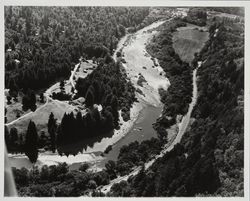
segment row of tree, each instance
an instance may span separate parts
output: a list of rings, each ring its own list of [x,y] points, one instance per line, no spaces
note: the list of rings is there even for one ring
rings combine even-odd
[[[76,118],[73,113],[67,114],[64,115],[62,119],[61,123],[57,131],[57,140],[58,146],[68,144],[73,144],[73,143],[83,139],[95,137],[95,136],[105,134],[105,132],[111,131],[114,127],[114,119],[112,113],[108,110],[109,108],[105,109],[100,113],[97,108],[95,108],[90,111],[85,114],[87,115],[82,115],[81,112],[77,112]]]
[[[22,99],[22,109],[25,111],[29,109],[32,109],[30,110],[35,111],[37,107],[36,104],[36,96],[34,92],[35,91],[28,90],[27,94],[24,95]]]
[[[84,164],[80,166],[79,170],[69,170],[69,166],[65,163],[60,163],[62,164],[49,166],[45,165],[41,169],[36,166],[29,170],[25,168],[17,169],[13,167],[13,172],[19,196],[40,197],[77,197],[85,195],[92,193],[97,196],[102,196],[95,189],[99,186],[108,184],[110,180],[109,175],[106,170],[100,172],[94,173],[86,171],[88,169],[88,165]]]

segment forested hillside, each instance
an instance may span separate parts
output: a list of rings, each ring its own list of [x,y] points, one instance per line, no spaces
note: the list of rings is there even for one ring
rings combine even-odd
[[[126,28],[131,27],[135,30],[140,27],[153,20],[153,17],[146,22],[142,23],[145,18],[149,13],[149,8],[101,7],[9,7],[5,7],[5,87],[13,91],[30,88],[35,89],[46,87],[60,77],[64,78],[69,77],[72,64],[77,62],[81,55],[88,58],[97,57],[104,57],[111,54],[118,41],[126,33]]]
[[[134,139],[126,142],[126,138],[135,135],[142,137],[146,132],[144,126],[139,126],[138,121],[142,121],[149,116],[138,110],[138,116],[134,118],[137,108],[133,107],[140,102],[139,89],[131,79],[144,77],[139,73],[130,76],[129,71],[137,67],[131,65],[125,54],[124,47],[131,45],[136,37],[142,36],[148,31],[144,31],[141,35],[131,34],[118,52],[116,63],[111,56],[120,38],[128,32],[132,33],[162,17],[172,9],[151,8],[101,7],[27,7],[5,7],[5,87],[10,89],[10,98],[20,91],[25,93],[23,104],[32,110],[36,110],[36,93],[41,91],[53,83],[58,82],[58,91],[45,95],[48,102],[63,103],[74,108],[69,112],[62,106],[62,115],[59,119],[48,109],[49,113],[43,114],[46,118],[46,131],[39,129],[39,125],[31,118],[27,127],[26,135],[14,126],[5,125],[5,139],[7,150],[13,154],[25,152],[32,164],[32,168],[12,168],[19,196],[56,197],[75,196],[150,197],[244,196],[244,112],[244,20],[230,16],[212,15],[210,11],[219,11],[242,15],[242,10],[231,8],[190,8],[186,15],[179,15],[173,12],[167,20],[153,30],[156,34],[144,44],[143,54],[150,62],[150,67],[158,69],[156,73],[169,80],[170,84],[167,89],[159,88],[159,98],[164,106],[159,109],[160,116],[153,125],[157,135],[140,143]],[[108,159],[108,154],[117,148],[119,140],[106,143],[103,150],[88,151],[87,146],[92,147],[97,140],[121,134],[120,140],[125,140],[119,150],[117,158]],[[180,27],[188,30],[191,37],[182,37],[186,32],[179,36],[183,44],[188,43],[185,53],[192,48],[192,57],[185,61],[176,48],[184,48],[185,45],[174,46],[174,34],[180,33]],[[62,163],[62,158],[54,161],[47,158],[47,163],[42,163],[40,149],[44,149],[44,156],[57,155],[67,155],[67,162]],[[83,61],[95,65],[75,69],[71,72],[73,65],[79,62],[79,57]],[[70,93],[66,93],[64,83],[71,73],[72,85],[68,79]],[[140,87],[150,84],[146,77]],[[148,68],[142,65],[139,69],[147,72]],[[84,76],[77,77],[73,72],[77,71]],[[137,131],[134,135],[129,135],[129,131]],[[40,102],[45,102],[41,92]],[[90,144],[80,144],[90,139]],[[207,35],[201,40],[199,35]],[[73,161],[77,155],[80,160]],[[107,160],[99,167],[103,159]],[[48,166],[43,164],[58,164]],[[86,71],[91,68],[90,74]],[[115,131],[126,131],[120,133]]]
[[[174,149],[158,160],[146,172],[143,167],[139,174],[129,179],[113,186],[110,193],[111,196],[205,196],[209,195],[218,196],[243,196],[244,191],[243,176],[244,154],[244,112],[243,114],[244,98],[244,25],[236,23],[232,20],[219,20],[214,18],[209,30],[210,38],[206,45],[194,61],[204,61],[198,71],[198,85],[199,95],[197,104],[192,114],[193,122],[189,131],[185,133],[180,143],[176,145]]]
[[[82,115],[79,111],[75,117],[73,113],[69,114],[64,113],[61,123],[56,132],[57,146],[72,144],[72,145],[80,140],[83,140],[87,138],[92,138],[96,136],[101,136],[114,129],[114,128],[119,129],[119,110],[122,111],[121,115],[126,122],[130,117],[130,109],[135,100],[135,89],[131,83],[126,80],[126,74],[122,70],[121,62],[116,63],[112,62],[107,64],[101,64],[89,75],[84,79],[79,78],[77,81],[76,88],[78,92],[75,97],[85,97],[85,104],[88,109],[85,115]],[[95,104],[101,105],[102,109],[101,112],[93,106]],[[82,148],[75,153],[82,152]],[[69,154],[73,154],[70,151]]]
[[[68,144],[77,139],[77,140],[88,137],[93,137],[104,133],[118,127],[119,123],[118,110],[122,110],[122,117],[126,120],[130,119],[130,108],[135,99],[135,92],[133,86],[126,79],[126,74],[121,74],[119,64],[114,63],[111,57],[119,39],[124,36],[127,28],[132,32],[156,20],[155,15],[149,15],[150,8],[108,7],[15,7],[10,6],[5,8],[5,88],[10,89],[7,99],[9,105],[13,96],[15,104],[20,100],[16,98],[21,94],[22,102],[22,113],[30,109],[34,112],[37,108],[35,94],[39,92],[59,80],[61,80],[60,87],[60,92],[51,94],[53,98],[65,101],[73,99],[72,95],[65,93],[64,79],[68,78],[75,63],[79,62],[80,57],[87,59],[92,59],[99,66],[85,79],[76,80],[76,87],[78,92],[74,99],[80,97],[86,98],[85,106],[89,108],[86,115],[79,114],[65,114],[60,127],[56,124],[52,135],[59,139],[57,141],[47,138],[50,134],[38,130],[37,134],[45,137],[37,148],[43,148],[52,143],[53,151],[56,145]],[[5,130],[7,148],[10,151],[22,152],[25,139],[25,133],[20,133],[20,129],[14,127],[8,132],[7,126]],[[93,104],[101,104],[103,109],[101,113],[93,107]],[[41,103],[45,103],[43,92],[40,96]],[[11,109],[5,108],[5,113],[11,113]],[[72,126],[79,124],[79,121],[83,126]],[[64,130],[65,125],[71,127]],[[16,118],[21,117],[18,112]],[[69,128],[76,128],[74,131]],[[98,131],[102,130],[101,134]]]

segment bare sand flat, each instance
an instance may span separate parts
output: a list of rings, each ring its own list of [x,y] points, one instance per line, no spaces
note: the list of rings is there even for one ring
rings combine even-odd
[[[131,40],[123,49],[124,54],[124,58],[127,63],[124,66],[126,70],[128,76],[131,80],[133,84],[141,90],[145,96],[138,94],[136,95],[142,100],[140,101],[151,105],[158,106],[160,103],[161,105],[158,90],[160,87],[166,90],[170,84],[169,81],[162,72],[162,68],[151,68],[155,65],[148,54],[147,56],[146,45],[150,40],[154,34],[157,34],[157,31],[151,30],[157,27],[164,23],[164,21],[160,21],[152,24],[140,30],[133,35],[130,40]],[[139,75],[142,75],[146,81],[143,85],[143,87],[139,86],[137,83]]]

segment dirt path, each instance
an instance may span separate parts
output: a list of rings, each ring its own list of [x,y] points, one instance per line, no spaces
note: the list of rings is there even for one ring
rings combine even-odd
[[[34,112],[32,111],[22,116],[17,119],[16,119],[11,122],[4,124],[7,126],[11,125],[32,114],[39,111],[40,110],[45,107],[46,107],[50,99],[50,101],[55,101],[57,105],[61,107],[57,102],[62,102],[58,100],[55,100],[49,96],[52,94],[52,93],[54,89],[54,85],[49,88],[48,88],[44,94],[44,95],[46,99],[46,100],[45,104],[36,109]],[[75,86],[73,78],[77,70],[80,66],[81,62],[77,64],[76,64],[73,71],[71,71],[71,75],[68,81],[71,83],[72,87],[76,88],[75,87]]]
[[[75,84],[73,79],[75,74],[77,70],[80,66],[81,64],[81,60],[80,63],[76,65],[75,66],[74,70],[71,72],[71,76],[70,76],[69,80],[73,88],[75,88]]]
[[[36,109],[34,112],[32,111],[28,113],[26,113],[26,114],[22,116],[17,119],[16,119],[11,122],[4,124],[7,126],[11,125],[28,116],[35,112],[39,111],[40,110],[46,106],[48,104],[50,97],[49,97],[45,95],[46,99],[46,100],[45,104]],[[51,100],[53,100],[52,98]]]

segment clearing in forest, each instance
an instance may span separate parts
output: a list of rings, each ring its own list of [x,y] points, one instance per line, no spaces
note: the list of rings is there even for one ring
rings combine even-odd
[[[44,107],[40,109],[39,109],[26,117],[25,117],[19,121],[16,122],[8,126],[9,128],[14,127],[18,128],[19,133],[26,133],[29,122],[31,119],[34,123],[35,122],[38,132],[39,130],[38,134],[41,134],[41,131],[45,131],[43,132],[47,133],[47,125],[50,113],[53,112],[53,113],[55,117],[58,121],[61,120],[65,112],[69,112],[68,113],[74,110],[76,108],[75,107],[64,102],[57,101],[55,100],[56,101],[51,101]]]
[[[181,60],[186,62],[189,63],[194,59],[194,54],[200,52],[206,41],[208,40],[209,34],[206,29],[206,27],[200,27],[195,25],[189,24],[188,23],[186,27],[179,27],[175,33],[174,31],[173,38],[173,46],[176,53],[180,56]]]
[[[37,110],[32,113],[17,121],[12,124],[8,125],[8,128],[14,127],[18,128],[19,133],[26,133],[28,125],[30,120],[34,121],[39,132],[40,135],[42,130],[47,134],[47,125],[50,113],[52,112],[59,123],[62,118],[65,112],[69,113],[73,111],[76,114],[80,109],[82,113],[85,113],[85,108],[80,107],[77,100],[73,102],[54,100],[50,98],[49,102],[44,105],[40,106],[41,104],[37,100]],[[82,62],[79,68],[74,72],[72,70],[73,77],[77,77],[74,80],[80,77],[84,78],[93,71],[96,66],[93,62],[89,60],[88,62]],[[21,98],[19,98],[19,102],[8,106],[7,109],[7,118],[13,120],[15,119],[11,117],[14,106],[22,112]],[[60,82],[57,83],[50,87],[44,94],[50,95],[54,92],[56,93],[60,92]],[[66,80],[65,89],[65,93],[71,93],[72,86],[70,80]]]

